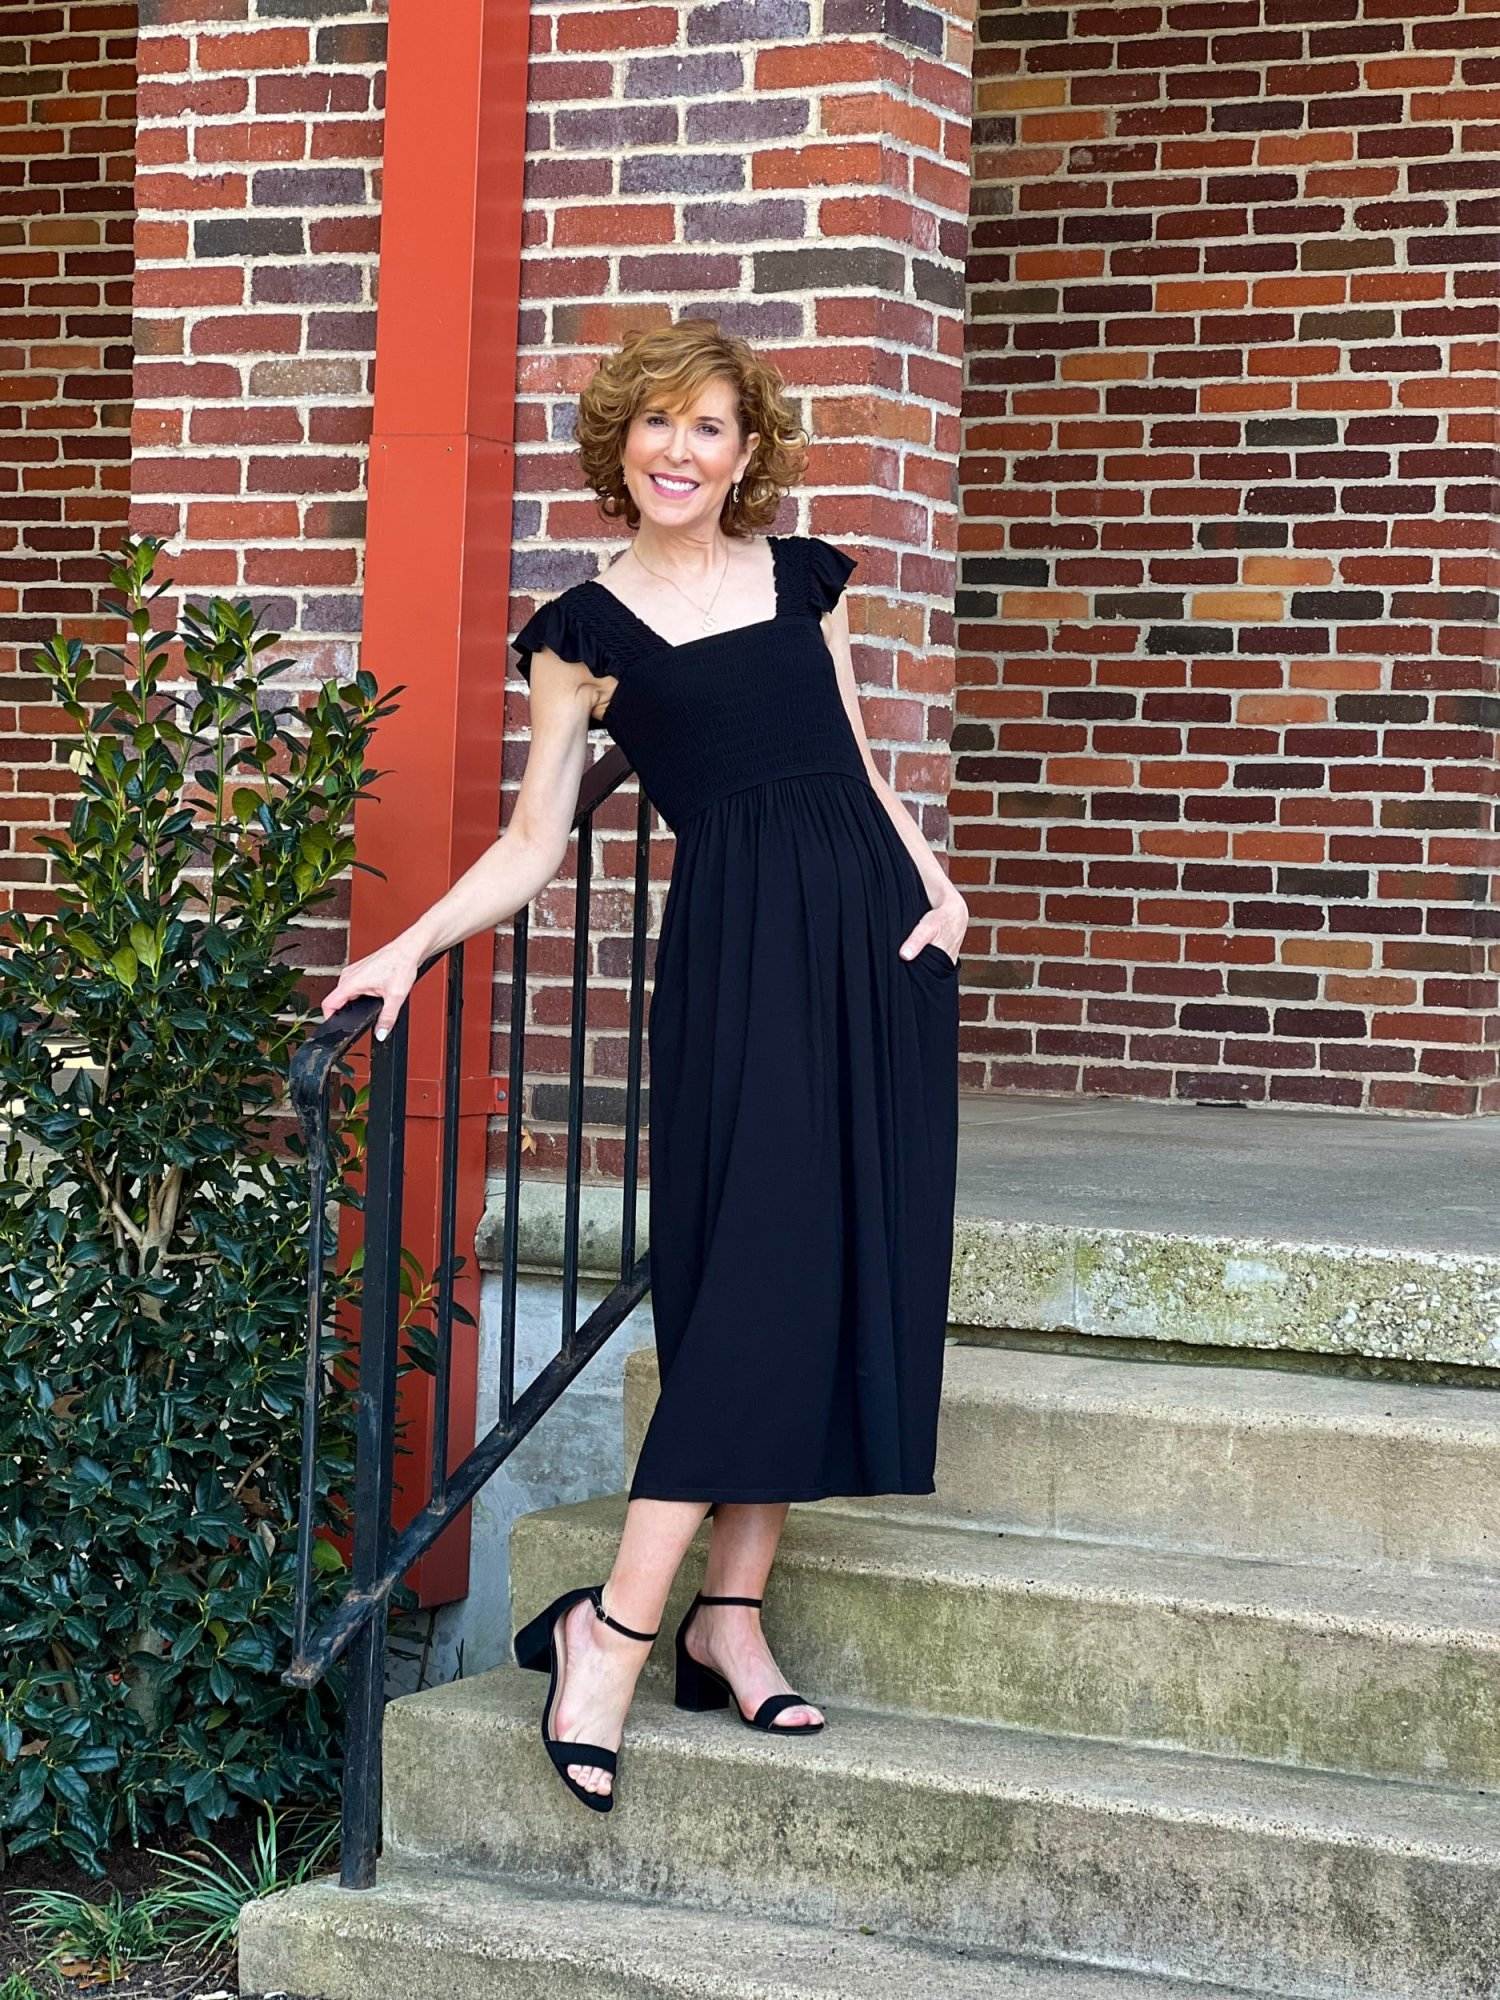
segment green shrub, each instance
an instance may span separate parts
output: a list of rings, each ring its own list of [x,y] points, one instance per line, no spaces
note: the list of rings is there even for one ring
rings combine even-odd
[[[150,629],[158,540],[128,538],[109,574],[131,643],[91,711],[84,692],[98,669],[76,642],[55,639],[35,659],[76,732],[79,796],[67,839],[44,837],[57,877],[56,914],[0,918],[0,1195],[0,1837],[9,1850],[66,1854],[96,1875],[109,1842],[186,1822],[199,1835],[245,1802],[322,1799],[336,1785],[344,1677],[339,1668],[309,1692],[279,1681],[290,1653],[310,1206],[304,1147],[276,1123],[291,1051],[310,1025],[287,933],[353,863],[350,810],[375,776],[364,759],[381,708],[370,675],[310,689],[301,712],[270,681],[293,662],[261,658],[274,643],[243,599],[184,610],[181,632]],[[335,1075],[335,1154],[325,1217],[328,1393],[317,1473],[319,1520],[341,1528],[334,1489],[351,1490],[352,1434],[342,1313],[357,1271],[334,1275],[337,1205],[360,1205],[346,1178],[363,1133],[344,1068]],[[334,1592],[342,1560],[326,1535],[318,1543],[320,1604]]]

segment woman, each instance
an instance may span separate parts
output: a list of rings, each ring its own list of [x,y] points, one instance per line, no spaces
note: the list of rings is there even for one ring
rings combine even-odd
[[[563,1782],[593,1810],[610,1810],[625,1717],[679,1565],[707,1512],[715,1517],[703,1585],[676,1633],[677,1703],[693,1710],[735,1704],[744,1723],[789,1734],[820,1730],[823,1713],[789,1687],[769,1651],[758,1613],[790,1502],[838,1494],[931,1493],[951,1256],[957,1125],[957,964],[968,913],[911,816],[874,767],[861,724],[842,587],[856,561],[820,538],[762,534],[805,464],[777,371],[710,321],[692,320],[631,338],[600,366],[581,397],[577,435],[585,481],[633,533],[628,551],[539,610],[513,641],[531,691],[531,747],[506,834],[441,900],[384,950],[348,967],[322,1004],[325,1015],[360,993],[381,993],[383,1037],[425,957],[512,916],[551,881],[565,855],[592,724],[619,740],[677,845],[656,950],[649,1025],[650,1273],[661,1392],[636,1465],[620,1546],[606,1583],[566,1591],[517,1634],[517,1662],[550,1674],[540,1733]]]

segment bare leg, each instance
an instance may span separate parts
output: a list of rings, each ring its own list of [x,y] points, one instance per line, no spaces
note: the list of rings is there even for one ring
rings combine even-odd
[[[563,1619],[560,1646],[563,1658],[560,1689],[553,1710],[553,1735],[561,1740],[585,1740],[617,1751],[639,1674],[652,1649],[646,1643],[628,1638],[599,1619],[590,1601],[576,1603]],[[639,1499],[628,1503],[624,1529],[611,1572],[601,1591],[605,1611],[636,1631],[656,1632],[681,1561],[707,1512],[710,1502]],[[607,1794],[612,1788],[612,1775],[595,1765],[568,1765],[568,1774],[590,1791]]]
[[[762,1632],[760,1610],[748,1606],[704,1605],[695,1612],[684,1643],[691,1658],[720,1672],[732,1685],[744,1713],[752,1717],[768,1695],[793,1691],[776,1664]],[[718,1503],[702,1591],[709,1595],[762,1596],[785,1523],[789,1503]],[[811,1704],[785,1709],[772,1722],[773,1729],[826,1720],[822,1712]]]

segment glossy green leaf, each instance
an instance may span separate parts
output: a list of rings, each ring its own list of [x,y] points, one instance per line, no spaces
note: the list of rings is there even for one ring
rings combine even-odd
[[[277,1141],[289,1060],[304,1021],[294,926],[352,859],[348,823],[371,778],[368,700],[313,689],[304,713],[256,711],[257,679],[273,691],[287,668],[247,599],[184,604],[177,632],[157,630],[170,581],[152,572],[160,541],[128,537],[109,569],[130,645],[94,658],[60,636],[39,651],[64,738],[97,746],[80,760],[68,825],[38,838],[54,876],[55,913],[0,917],[0,1099],[13,1108],[0,1145],[0,1811],[7,1858],[32,1853],[96,1872],[112,1838],[211,1827],[263,1797],[329,1797],[338,1783],[344,1665],[309,1692],[285,1687],[296,1562],[308,1200],[307,1157]],[[344,1526],[352,1483],[353,1402],[347,1366],[324,1393],[315,1479],[315,1527]],[[364,1120],[335,1078],[333,1202],[354,1208]],[[348,1576],[322,1532],[314,1534],[314,1619],[326,1618]],[[358,1272],[335,1268],[337,1234],[324,1219],[327,1311],[350,1325]],[[172,1182],[171,1239],[139,1247]],[[191,707],[163,707],[167,673],[190,676]],[[81,700],[84,683],[102,672],[113,693],[96,707]],[[233,774],[219,826],[218,772]],[[77,1053],[57,1055],[62,1022]]]

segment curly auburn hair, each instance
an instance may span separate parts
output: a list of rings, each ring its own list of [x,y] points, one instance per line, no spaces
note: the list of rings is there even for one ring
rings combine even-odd
[[[740,337],[726,334],[709,318],[685,318],[668,327],[629,333],[618,350],[600,363],[579,398],[576,437],[584,479],[599,497],[601,511],[608,520],[622,516],[633,531],[641,515],[625,484],[622,467],[624,440],[636,413],[650,401],[670,411],[684,406],[712,377],[727,377],[735,388],[740,440],[759,432],[759,440],[739,485],[738,501],[732,486],[723,503],[719,524],[730,538],[742,538],[771,525],[783,496],[804,476],[807,454],[797,439],[808,437],[786,396],[781,376]]]

